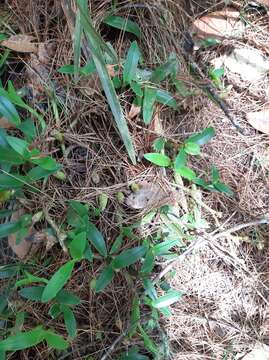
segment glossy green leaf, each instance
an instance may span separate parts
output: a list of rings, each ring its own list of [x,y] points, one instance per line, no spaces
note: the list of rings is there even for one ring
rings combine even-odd
[[[0,341],[0,351],[13,351],[13,352],[29,348],[34,346],[38,344],[44,340],[46,335],[46,331],[40,326],[39,326],[34,329],[30,331],[26,332],[18,332],[16,335],[10,336],[7,339]]]
[[[176,56],[175,54],[171,54],[167,62],[161,65],[156,69],[153,72],[150,79],[151,82],[158,84],[162,81],[168,76],[172,74],[172,75],[176,73],[178,65]]]
[[[163,154],[157,153],[146,153],[148,154],[144,154],[144,158],[154,164],[159,166],[166,167],[170,166],[171,162],[170,158],[167,156]]]
[[[149,125],[152,119],[153,114],[154,110],[154,104],[156,100],[157,90],[154,88],[149,87],[145,87],[144,91],[143,106],[143,120],[146,125]]]
[[[59,304],[53,304],[50,308],[48,314],[54,319],[56,319],[62,312],[61,308]]]
[[[87,239],[86,236],[86,232],[81,232],[75,236],[69,245],[70,253],[73,259],[78,259],[78,260],[82,259],[86,248]]]
[[[170,291],[166,294],[162,296],[157,298],[157,299],[152,301],[152,306],[156,308],[160,308],[169,306],[176,302],[181,298],[183,294],[181,292],[172,290],[174,291]]]
[[[152,249],[149,249],[146,254],[144,263],[143,264],[141,268],[141,273],[146,274],[148,274],[152,272],[154,265],[154,263],[155,257],[153,252]]]
[[[62,288],[57,294],[55,298],[58,303],[71,306],[79,305],[81,301],[79,297],[73,294],[67,290],[63,289]]]
[[[65,350],[67,349],[69,345],[67,341],[61,336],[57,334],[50,330],[47,330],[45,333],[45,339],[49,347],[59,350]]]
[[[135,78],[136,73],[138,64],[141,54],[140,55],[140,50],[138,46],[136,41],[133,41],[128,51],[125,63],[124,64],[123,77],[123,81],[125,85],[131,83]]]
[[[178,169],[184,167],[186,164],[187,160],[187,156],[185,151],[183,147],[181,147],[178,154],[175,159],[174,166],[175,171],[178,172]]]
[[[4,223],[0,224],[0,239],[3,238],[4,238],[13,233],[17,232],[20,228],[21,226],[19,222],[11,222],[9,223]]]
[[[99,253],[101,255],[105,257],[107,256],[107,251],[106,244],[104,238],[102,234],[96,227],[93,223],[89,223],[87,231],[87,236],[89,240],[91,243]]]
[[[28,149],[29,144],[25,141],[16,137],[10,136],[6,136],[6,139],[10,146],[18,153],[22,156],[25,157],[30,154],[29,150]]]
[[[191,155],[199,155],[200,153],[200,147],[197,143],[188,141],[185,145],[184,148],[185,152]]]
[[[97,293],[102,291],[112,280],[114,276],[114,271],[112,267],[113,266],[109,266],[105,268],[97,279],[96,281],[95,290]]]
[[[159,243],[161,244],[154,245],[153,250],[153,251],[156,256],[160,256],[166,254],[172,248],[181,244],[180,240],[176,239],[171,239],[173,240],[169,240]]]
[[[7,97],[0,95],[0,114],[4,117],[12,124],[15,126],[21,125],[20,124],[21,122],[20,117],[15,107],[12,103]]]
[[[141,36],[141,32],[138,25],[134,22],[126,18],[123,18],[119,16],[111,15],[109,16],[108,16],[103,20],[103,24],[104,23],[115,28],[132,33],[138,37],[139,39]]]
[[[27,287],[23,288],[18,291],[19,295],[28,300],[37,301],[41,301],[43,292],[45,288],[45,286],[30,286],[32,287]]]
[[[77,333],[77,328],[76,319],[73,312],[68,306],[65,305],[61,306],[61,307],[63,314],[65,326],[68,333],[69,338],[73,339],[74,338],[76,337]]]
[[[210,127],[203,130],[203,131],[190,137],[190,138],[186,140],[186,144],[188,142],[192,142],[197,144],[200,146],[204,145],[210,141],[215,135],[215,131],[213,127]]]
[[[178,106],[176,101],[172,95],[168,92],[164,90],[158,89],[156,93],[156,101],[162,104],[170,107],[174,109],[174,110],[178,110]]]
[[[43,292],[41,301],[43,302],[47,302],[53,299],[57,294],[64,286],[67,282],[71,276],[75,261],[69,261],[58,269],[51,278],[45,288]]]
[[[146,252],[146,247],[144,246],[139,246],[124,251],[113,259],[111,266],[115,269],[119,269],[130,266],[136,262],[144,256]]]
[[[128,154],[133,164],[136,164],[136,157],[135,152],[132,141],[124,114],[118,99],[114,86],[108,73],[103,54],[101,50],[104,44],[103,40],[100,37],[95,30],[91,22],[89,15],[83,11],[82,0],[78,0],[78,5],[81,12],[81,16],[82,24],[86,34],[90,47],[95,65],[103,88],[108,102],[115,120],[117,127],[122,139]]]
[[[197,177],[194,171],[188,167],[184,166],[177,168],[175,168],[176,173],[180,174],[183,178],[185,178],[190,181],[194,180]]]

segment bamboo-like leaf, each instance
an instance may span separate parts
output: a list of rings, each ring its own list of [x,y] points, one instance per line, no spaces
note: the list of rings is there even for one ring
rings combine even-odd
[[[150,81],[157,84],[164,80],[166,77],[172,74],[173,75],[177,72],[178,62],[177,64],[177,59],[175,54],[171,54],[168,59],[167,62],[161,65],[155,70],[154,71],[151,76]]]
[[[69,345],[67,341],[63,339],[63,337],[57,334],[50,330],[47,330],[45,333],[45,339],[49,347],[59,350],[66,350]]]
[[[44,340],[46,335],[46,331],[41,327],[43,326],[39,326],[34,329],[30,331],[26,332],[20,332],[13,336],[9,336],[7,339],[0,341],[0,351],[5,351],[3,352],[10,351],[17,351],[29,348],[34,346],[38,344]]]
[[[173,240],[168,240],[163,242],[159,244],[157,244],[153,247],[153,251],[156,256],[158,256],[162,255],[167,254],[168,251],[175,246],[177,246],[181,244],[179,240],[177,239],[171,239]]]
[[[100,49],[102,47],[103,41],[98,35],[92,25],[91,20],[88,14],[83,11],[82,0],[78,0],[78,5],[81,12],[81,19],[84,30],[89,43],[95,65],[103,88],[108,102],[115,120],[117,127],[127,151],[130,158],[134,165],[136,162],[136,157],[134,148],[125,117],[124,115],[112,82],[107,70],[103,55]]]
[[[53,299],[57,294],[64,286],[67,282],[71,276],[75,261],[69,261],[58,269],[51,278],[46,286],[44,290],[41,298],[42,302],[47,302]]]
[[[88,232],[87,231],[87,236],[89,240],[99,253],[101,255],[105,257],[107,256],[107,251],[106,244],[104,238],[102,234],[96,227],[93,223],[89,223],[87,228]]]
[[[133,41],[128,51],[126,60],[124,65],[123,78],[124,84],[130,84],[133,79],[134,81],[136,74],[136,72],[140,56],[140,50],[138,46],[136,41]]]
[[[19,290],[18,293],[24,298],[28,300],[37,301],[41,301],[43,292],[45,288],[45,286],[32,286],[30,287],[26,287]]]
[[[107,266],[102,272],[96,281],[95,290],[97,293],[102,291],[112,280],[114,276],[114,271],[112,267],[111,266]]]
[[[9,222],[11,223],[6,223],[0,224],[0,239],[6,237],[11,234],[17,232],[20,228],[21,226],[19,222]]]
[[[20,125],[21,121],[18,113],[15,107],[12,103],[7,97],[0,95],[0,115],[4,116],[10,123],[16,126]]]
[[[75,338],[77,331],[76,319],[72,310],[68,306],[64,305],[61,306],[61,307],[63,314],[65,326],[67,330],[68,334],[71,339]]]
[[[210,141],[215,135],[215,132],[213,127],[210,127],[205,129],[201,132],[192,136],[186,140],[186,144],[188,142],[192,142],[197,144],[200,146],[204,145]]]
[[[86,232],[81,232],[75,236],[69,245],[70,252],[73,259],[78,259],[78,260],[82,259],[86,248],[87,239],[86,236]]]
[[[174,109],[174,110],[178,110],[178,106],[176,101],[172,95],[168,92],[164,90],[158,89],[156,93],[156,101],[162,104],[170,107]]]
[[[145,124],[148,125],[149,125],[152,119],[153,114],[154,110],[154,104],[156,99],[157,91],[155,88],[147,87],[146,86],[144,90],[143,107],[143,119]]]
[[[140,29],[136,23],[128,19],[123,18],[119,16],[111,15],[109,16],[108,16],[102,21],[106,24],[118,29],[132,33],[138,37],[139,38],[141,37],[141,33]]]
[[[166,167],[170,166],[171,162],[170,158],[167,156],[163,154],[157,153],[146,153],[148,154],[144,154],[144,158],[149,161],[156,165],[164,167]]]
[[[152,301],[152,306],[156,308],[159,308],[166,307],[171,305],[180,299],[182,295],[182,293],[178,291],[169,291],[168,293]]]
[[[140,246],[133,248],[123,251],[122,253],[115,257],[111,264],[114,269],[119,269],[130,266],[136,262],[145,255],[146,251],[146,247],[144,246]]]

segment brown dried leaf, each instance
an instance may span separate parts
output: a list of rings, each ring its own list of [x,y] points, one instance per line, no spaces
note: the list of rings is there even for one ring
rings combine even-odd
[[[6,47],[14,51],[26,53],[35,53],[38,51],[38,47],[36,43],[31,43],[34,39],[34,37],[29,35],[11,35],[10,38],[1,42],[1,45]]]
[[[137,106],[133,104],[132,105],[128,115],[128,117],[131,121],[133,119],[140,114],[141,110],[141,107],[139,106]]]
[[[257,130],[265,134],[269,134],[269,108],[267,108],[263,110],[258,112],[251,112],[246,115],[247,120],[251,126],[255,128]]]
[[[194,38],[202,39],[210,37],[221,39],[232,36],[236,36],[241,35],[244,30],[244,24],[240,20],[240,13],[232,8],[225,8],[224,10],[213,12],[196,20],[193,24],[191,28],[191,32],[194,36]]]
[[[8,120],[3,117],[1,118],[0,119],[0,128],[8,129],[13,128],[14,128],[14,124],[13,126]]]
[[[167,204],[174,204],[176,200],[175,192],[169,189],[169,190],[165,189],[158,184],[151,183],[145,182],[141,182],[139,185],[139,190],[129,195],[126,200],[126,204],[130,207],[134,209],[140,209],[151,208]]]

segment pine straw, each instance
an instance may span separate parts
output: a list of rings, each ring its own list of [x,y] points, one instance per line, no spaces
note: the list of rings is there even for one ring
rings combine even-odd
[[[95,223],[105,236],[110,247],[118,233],[120,223],[129,224],[142,217],[116,201],[116,191],[129,192],[129,183],[147,180],[151,181],[164,175],[141,160],[135,167],[131,165],[117,133],[107,104],[96,82],[74,84],[69,77],[57,73],[57,68],[72,61],[72,48],[70,34],[58,2],[52,2],[49,8],[44,1],[28,2],[13,0],[10,5],[15,17],[21,21],[17,24],[21,31],[36,34],[40,41],[54,42],[56,51],[50,65],[50,77],[60,90],[58,97],[64,105],[60,114],[60,128],[56,127],[55,118],[50,110],[45,114],[48,127],[46,135],[39,138],[39,145],[43,151],[54,155],[63,166],[68,180],[63,183],[51,177],[40,189],[41,193],[28,195],[25,208],[36,212],[46,206],[53,220],[62,226],[67,208],[67,200],[74,199],[96,206],[99,193],[106,193],[109,198],[108,206]],[[250,349],[255,339],[262,340],[266,334],[266,313],[263,295],[268,285],[268,261],[265,242],[268,237],[265,227],[243,231],[244,238],[221,239],[220,244],[239,261],[234,267],[227,255],[207,246],[177,266],[176,275],[172,281],[174,287],[186,293],[180,302],[173,307],[173,316],[164,322],[171,344],[171,359],[223,359],[225,349],[236,351]],[[187,67],[182,60],[182,68],[180,78],[200,95],[186,99],[178,97],[183,109],[179,115],[163,107],[159,108],[164,136],[178,143],[190,135],[210,125],[215,127],[217,136],[203,149],[202,157],[191,162],[191,166],[200,174],[207,178],[213,163],[220,169],[222,180],[233,188],[237,196],[230,199],[218,193],[203,193],[203,200],[207,206],[222,213],[221,223],[228,227],[268,212],[269,197],[268,178],[268,138],[256,132],[246,123],[245,112],[262,108],[269,99],[265,97],[264,86],[253,89],[237,82],[227,99],[247,135],[242,135],[236,131],[220,110],[201,93],[188,73]],[[67,287],[82,299],[82,305],[75,309],[78,325],[78,337],[72,344],[72,351],[59,359],[82,359],[90,355],[95,359],[99,359],[126,327],[129,319],[130,305],[137,284],[134,278],[128,281],[120,273],[102,294],[96,295],[90,289],[89,284],[102,270],[104,264],[96,262],[92,265],[82,261]],[[205,1],[197,9],[197,2],[193,2],[189,8],[183,1],[163,1],[153,4],[147,1],[121,2],[119,15],[128,15],[140,24],[143,34],[142,45],[147,63],[152,66],[166,59],[171,51],[178,51],[171,40],[172,35],[179,45],[183,32],[187,29],[193,15],[198,16],[197,10],[205,11]],[[106,38],[112,40],[117,50],[123,57],[132,38],[103,26],[100,22],[110,6],[110,1],[91,2],[91,12],[95,25]],[[62,320],[50,320],[47,305],[26,303],[14,298],[14,314],[21,308],[29,313],[26,329],[42,323],[55,328],[57,332],[66,335]],[[140,157],[151,149],[152,138],[156,136],[154,129],[146,130],[140,120],[129,120],[129,126]],[[45,257],[51,256],[51,265],[44,267],[42,250],[37,258],[37,275],[48,277],[66,261],[57,245]],[[53,354],[41,346],[15,355],[13,359],[53,359]],[[247,39],[255,40],[262,49],[266,42],[264,30],[257,33],[253,30]],[[55,128],[64,134],[66,152],[62,154],[59,143],[51,136]],[[217,56],[221,49],[204,51],[198,60],[202,64]],[[130,111],[130,94],[125,93],[119,97],[126,114]],[[216,225],[210,214],[205,210],[203,214],[214,230]],[[124,349],[128,344],[127,340],[119,345],[119,350]],[[157,20],[160,15],[165,17],[165,24]],[[213,0],[211,10],[217,8]],[[126,238],[126,247],[131,245]],[[133,340],[143,346],[138,339]]]

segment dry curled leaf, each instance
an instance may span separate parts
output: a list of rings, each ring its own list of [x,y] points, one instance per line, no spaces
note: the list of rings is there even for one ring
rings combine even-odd
[[[141,107],[139,106],[137,106],[133,104],[132,105],[128,115],[128,117],[131,121],[133,119],[140,114],[141,110]]]
[[[6,40],[2,40],[1,45],[6,47],[12,50],[17,52],[30,53],[36,53],[38,50],[38,45],[35,43],[31,43],[34,39],[34,37],[29,35],[12,35]]]
[[[129,195],[126,200],[126,204],[130,207],[134,209],[140,209],[151,208],[167,204],[174,204],[176,196],[174,192],[170,189],[166,189],[158,184],[150,183],[146,182],[142,182],[138,184],[140,188],[135,192]]]
[[[255,128],[257,130],[265,134],[269,134],[269,108],[267,108],[263,110],[258,112],[249,112],[246,116],[247,120],[251,126]]]
[[[194,22],[191,28],[191,32],[194,38],[201,39],[209,38],[210,37],[219,39],[223,39],[227,37],[238,36],[242,34],[244,30],[244,24],[240,20],[240,12],[232,8],[225,8],[224,10],[213,12],[198,19]]]

